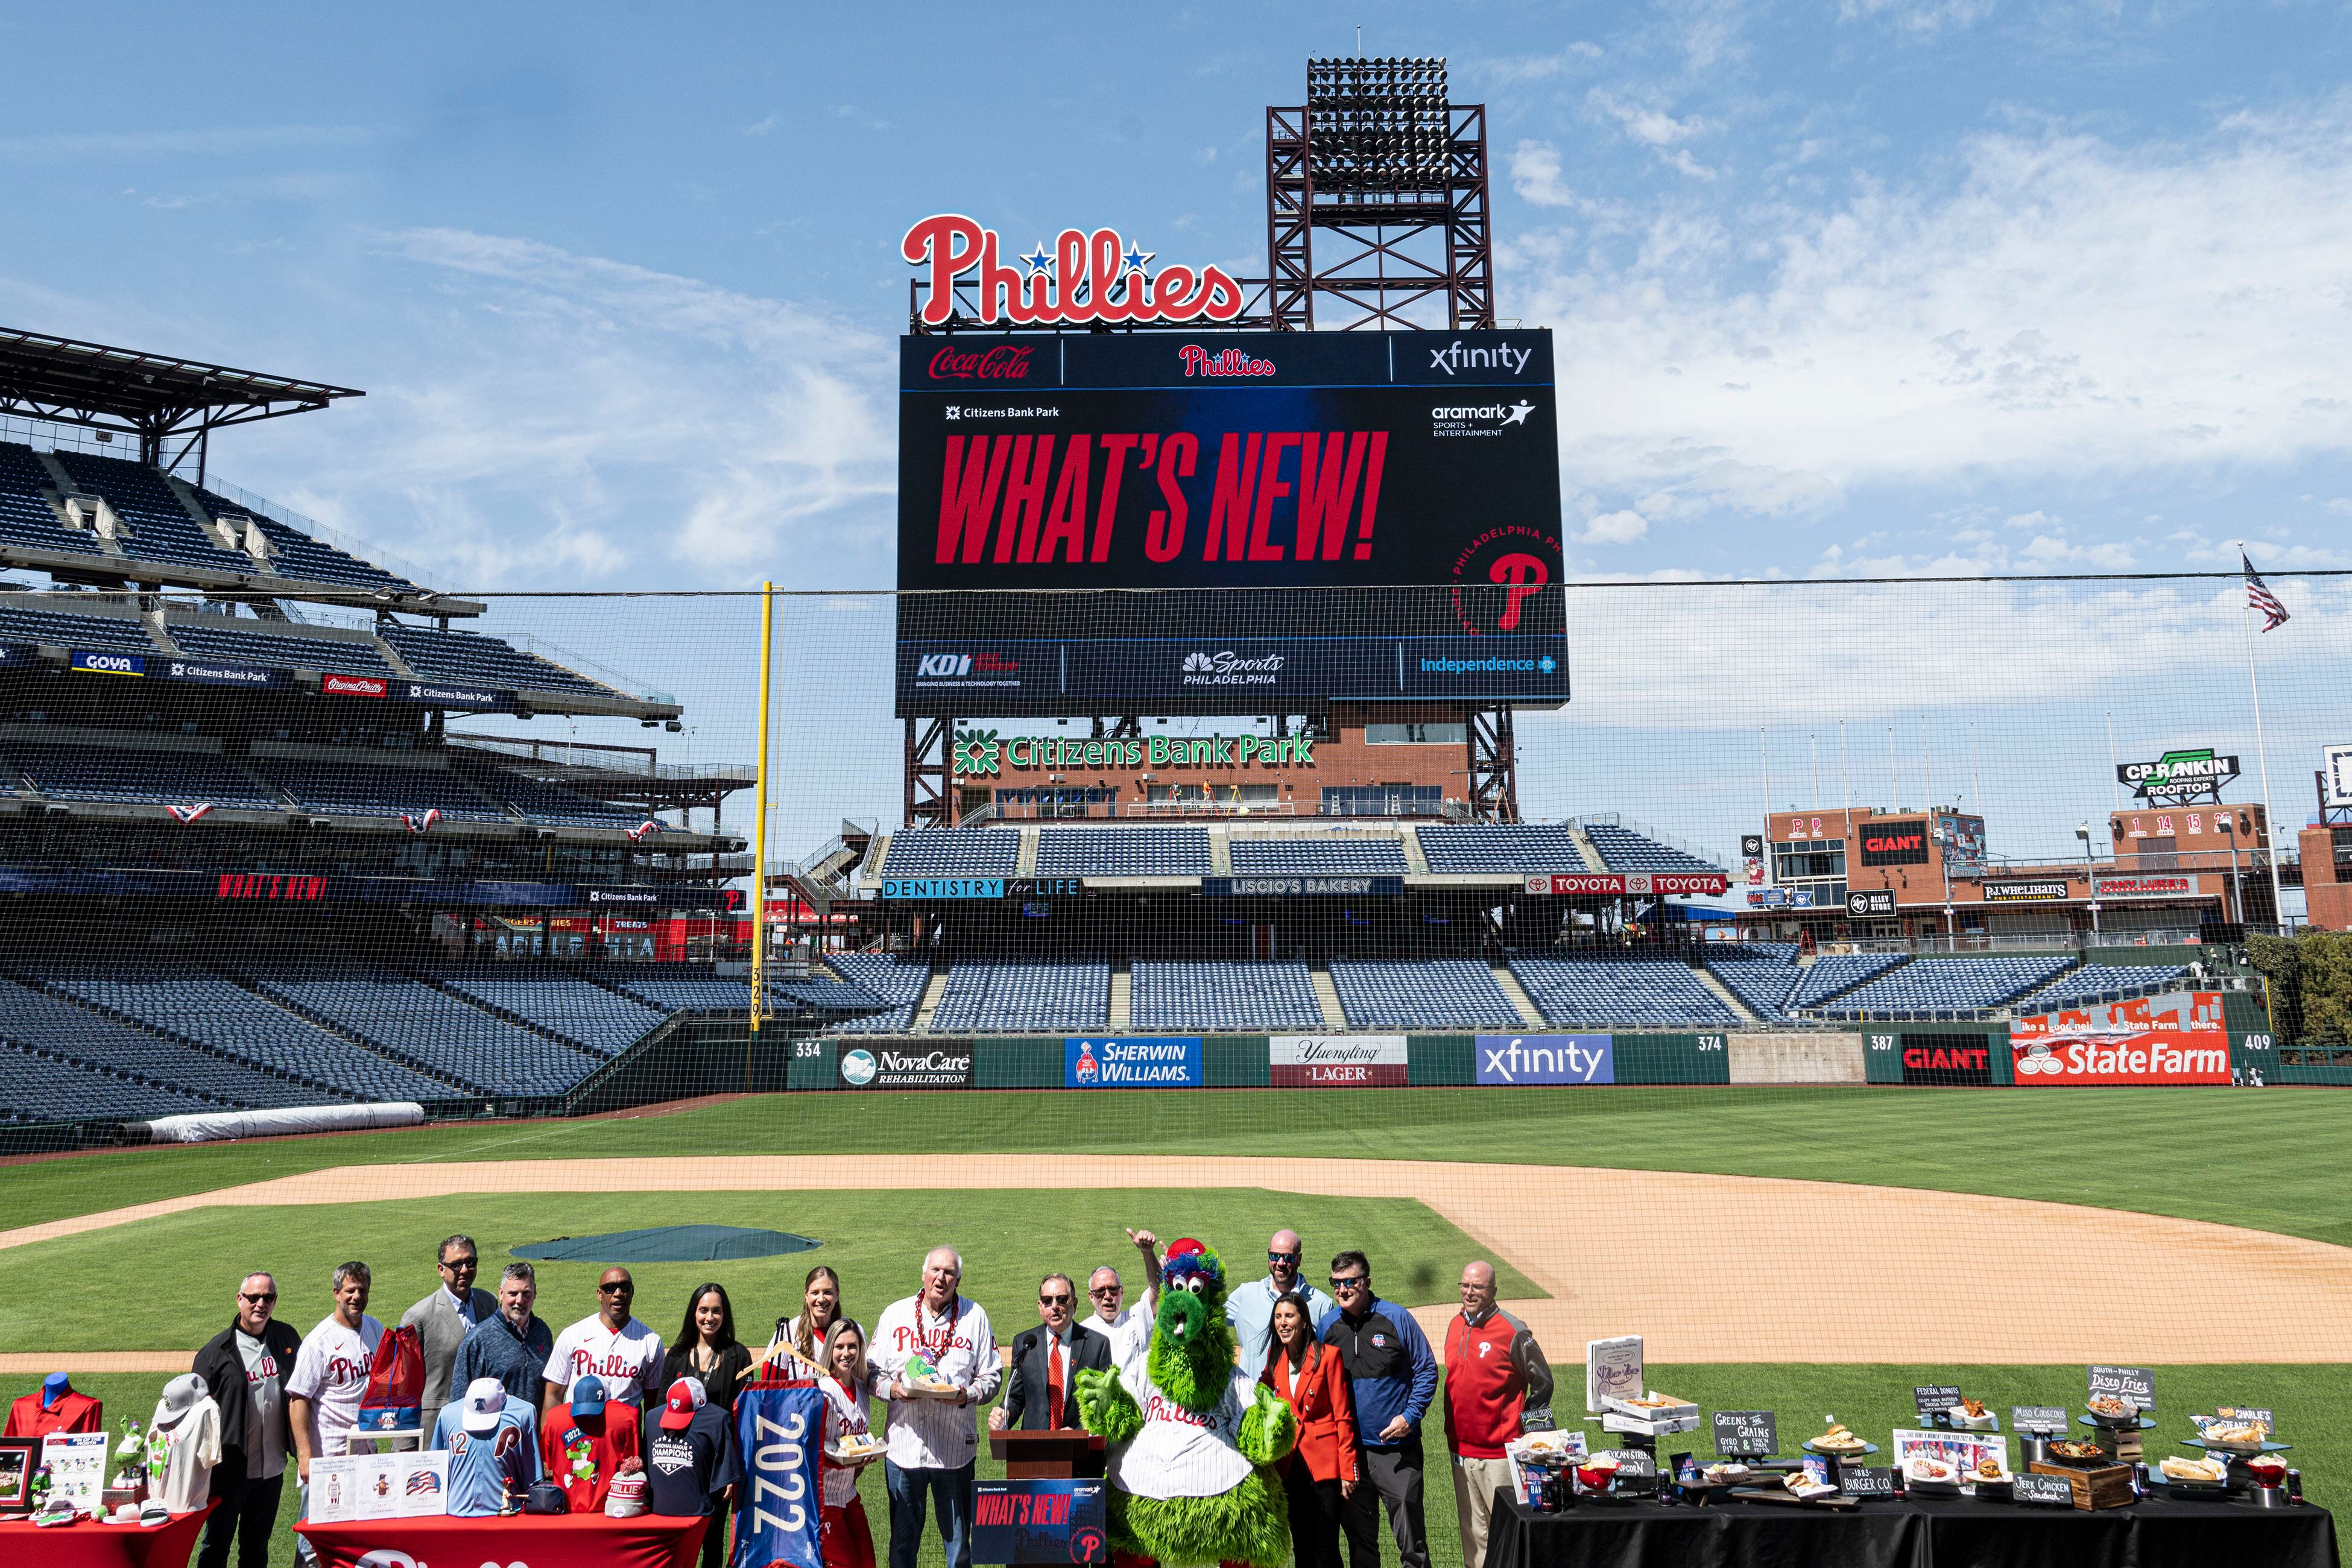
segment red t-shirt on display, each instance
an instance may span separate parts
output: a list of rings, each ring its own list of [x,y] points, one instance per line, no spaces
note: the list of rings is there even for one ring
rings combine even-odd
[[[622,1460],[643,1456],[636,1408],[611,1401],[598,1416],[576,1420],[568,1403],[556,1405],[548,1411],[541,1437],[543,1475],[563,1486],[571,1514],[601,1512]]]
[[[69,1390],[51,1407],[44,1410],[39,1392],[19,1397],[13,1402],[4,1435],[9,1437],[38,1437],[52,1434],[94,1433],[103,1431],[102,1403],[94,1397]]]

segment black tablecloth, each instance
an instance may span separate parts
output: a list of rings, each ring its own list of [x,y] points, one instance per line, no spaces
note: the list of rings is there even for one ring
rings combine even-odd
[[[1748,1565],[1803,1564],[1811,1568],[2219,1568],[2234,1563],[2275,1568],[2336,1568],[2338,1557],[2331,1514],[2315,1505],[2273,1510],[2231,1503],[2147,1500],[2122,1509],[2091,1512],[1957,1499],[1946,1501],[1872,1500],[1849,1512],[1727,1501],[1701,1508],[1657,1504],[1584,1505],[1553,1515],[1535,1515],[1503,1491],[1495,1499],[1486,1568],[1745,1568]]]

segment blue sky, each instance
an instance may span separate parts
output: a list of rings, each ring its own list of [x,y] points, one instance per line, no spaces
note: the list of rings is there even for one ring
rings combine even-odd
[[[23,7],[0,22],[0,47],[21,62],[0,113],[0,163],[16,240],[0,258],[0,321],[360,385],[365,402],[223,438],[216,470],[469,587],[886,585],[892,573],[890,345],[907,294],[894,244],[911,217],[956,207],[1022,237],[1108,221],[1162,255],[1263,269],[1261,107],[1300,97],[1305,56],[1352,50],[1449,56],[1455,99],[1491,106],[1502,315],[1554,327],[1564,373],[1563,473],[1575,570],[1592,577],[2212,568],[2244,534],[2270,569],[2352,564],[2352,100],[2342,87],[2352,14],[2337,1],[1661,0],[1652,5],[1110,8],[1097,26],[992,7],[405,7],[395,14],[129,7],[104,26]]]

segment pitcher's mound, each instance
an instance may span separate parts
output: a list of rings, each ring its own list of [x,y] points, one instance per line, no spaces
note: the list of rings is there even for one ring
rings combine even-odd
[[[729,1260],[769,1257],[813,1249],[822,1245],[818,1240],[792,1233],[714,1225],[688,1225],[636,1229],[577,1237],[564,1237],[513,1247],[510,1255],[527,1259],[630,1264],[639,1263]]]

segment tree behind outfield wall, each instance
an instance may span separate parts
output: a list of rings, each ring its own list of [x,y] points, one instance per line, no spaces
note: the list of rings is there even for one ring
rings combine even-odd
[[[2302,946],[2295,939],[2249,933],[2246,942],[2247,959],[2266,982],[2273,1026],[2282,1043],[2300,1043],[2305,1036],[2302,999]]]
[[[2282,1039],[2339,1047],[2352,1043],[2352,934],[2306,930],[2295,939],[2252,935],[2246,943],[2249,960],[2269,983],[2273,1023]]]

